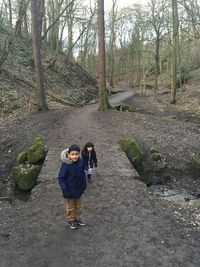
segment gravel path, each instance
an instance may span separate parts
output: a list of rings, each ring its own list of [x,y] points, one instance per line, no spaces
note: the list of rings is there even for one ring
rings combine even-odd
[[[1,217],[0,266],[5,267],[31,266],[38,267],[82,267],[89,266],[158,267],[183,266],[187,267],[200,266],[200,232],[195,228],[177,219],[175,215],[175,207],[171,204],[152,195],[138,178],[136,173],[119,147],[118,141],[125,136],[138,134],[138,138],[144,146],[148,137],[152,140],[156,132],[158,136],[160,131],[165,131],[157,125],[158,121],[151,118],[145,119],[142,114],[126,114],[115,112],[102,113],[97,111],[96,104],[79,109],[73,108],[59,110],[63,113],[58,115],[63,120],[55,121],[54,126],[45,130],[45,139],[50,149],[40,176],[39,183],[34,189],[30,201],[24,202],[16,199],[13,207],[5,203],[0,204]],[[93,183],[89,185],[84,196],[83,214],[88,223],[87,227],[73,231],[68,228],[65,219],[65,204],[57,183],[57,176],[60,165],[60,153],[62,149],[73,143],[77,143],[83,146],[88,140],[95,143],[98,157],[99,165],[94,174]],[[128,91],[114,97],[115,104],[131,96],[132,92]],[[178,131],[176,122],[171,129],[171,137]],[[182,125],[188,132],[192,125]],[[197,138],[198,134],[191,130],[191,135]]]

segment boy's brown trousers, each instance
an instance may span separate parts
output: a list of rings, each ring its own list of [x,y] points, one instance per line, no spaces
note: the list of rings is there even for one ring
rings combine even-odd
[[[81,218],[81,200],[80,198],[78,199],[67,199],[66,202],[67,219],[68,222],[76,220],[80,220]]]

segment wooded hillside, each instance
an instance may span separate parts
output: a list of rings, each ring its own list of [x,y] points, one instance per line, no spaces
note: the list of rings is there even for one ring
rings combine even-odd
[[[32,55],[32,47],[30,38],[17,36],[4,27],[0,27],[0,34],[1,67],[0,84],[1,82],[0,91],[1,100],[0,109],[0,118],[4,119],[8,116],[16,116],[16,114],[33,110],[36,103],[35,94],[36,85],[34,65]],[[42,59],[45,75],[45,88],[50,106],[55,104],[57,102],[62,102],[63,104],[76,105],[80,106],[96,99],[98,91],[96,79],[90,75],[87,71],[74,61],[67,61],[64,53],[57,54],[56,57],[51,53],[49,49],[43,47],[42,52]]]
[[[199,41],[200,2],[195,0],[182,1],[172,0],[150,0],[143,4],[132,4],[128,7],[119,8],[119,0],[112,0],[111,10],[106,10],[105,17],[106,70],[107,81],[110,86],[119,81],[126,81],[130,86],[138,85],[141,95],[145,95],[146,85],[150,84],[156,95],[159,90],[164,87],[171,91],[171,104],[176,102],[177,87],[184,91],[188,82],[199,81],[200,72]],[[67,0],[39,0],[37,4],[37,16],[32,16],[38,18],[38,30],[40,35],[42,52],[41,53],[42,61],[46,72],[46,88],[62,98],[63,87],[69,87],[69,91],[63,97],[74,103],[83,103],[84,88],[88,88],[85,83],[89,82],[89,93],[96,94],[96,90],[90,88],[96,83],[85,70],[98,79],[98,43],[97,39],[98,33],[98,8],[97,1]],[[1,51],[0,63],[2,71],[7,76],[16,78],[30,87],[35,87],[33,75],[33,59],[31,49],[32,24],[31,20],[31,0],[10,0],[7,2],[1,1],[0,19],[1,23],[0,51]],[[76,91],[81,88],[81,97],[77,97]],[[77,76],[73,69],[77,69]]]

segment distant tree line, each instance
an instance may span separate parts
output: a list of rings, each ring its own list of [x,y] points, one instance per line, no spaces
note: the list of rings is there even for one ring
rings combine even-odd
[[[200,67],[200,58],[198,49],[200,34],[200,0],[149,0],[146,5],[138,5],[134,4],[127,8],[119,8],[118,4],[119,0],[112,0],[112,6],[110,10],[106,12],[105,19],[104,33],[105,49],[105,70],[106,82],[112,87],[114,83],[120,80],[124,80],[128,82],[131,87],[136,83],[139,87],[142,95],[145,95],[147,76],[154,75],[154,91],[156,96],[160,82],[168,82],[171,89],[171,103],[176,103],[176,91],[179,86],[184,91],[188,75],[190,70]],[[91,0],[89,6],[82,0],[1,0],[0,13],[0,23],[9,28],[16,34],[20,36],[32,36],[34,41],[35,36],[39,36],[39,42],[35,41],[39,47],[48,47],[55,59],[60,52],[66,60],[75,60],[97,78],[99,73],[99,48],[98,35],[100,27],[98,23],[100,18],[99,13],[100,7],[104,7],[104,0]],[[37,12],[37,19],[31,18],[31,13]],[[37,31],[34,31],[34,25],[37,25]]]

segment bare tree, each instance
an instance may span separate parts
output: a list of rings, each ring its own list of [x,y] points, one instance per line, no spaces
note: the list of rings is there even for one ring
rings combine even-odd
[[[167,6],[165,1],[161,0],[151,0],[149,1],[150,13],[149,20],[150,24],[152,27],[154,32],[152,34],[155,41],[155,94],[157,94],[158,86],[158,78],[160,74],[160,44],[163,32],[164,32],[166,26],[165,23],[165,15]],[[154,37],[155,34],[155,39]]]
[[[99,109],[100,111],[104,111],[108,110],[109,106],[109,104],[106,91],[106,76],[105,57],[105,32],[104,13],[104,0],[98,0],[98,33],[99,61],[98,67],[99,71]]]
[[[27,10],[30,0],[18,0],[18,12],[17,16],[18,16],[15,27],[15,34],[21,36],[22,34],[22,30],[23,22],[25,18]]]
[[[110,38],[109,55],[110,58],[109,63],[109,84],[112,88],[114,84],[113,78],[114,80],[114,65],[115,61],[114,54],[114,50],[116,38],[116,30],[115,26],[116,22],[116,8],[117,0],[112,0],[111,20]]]
[[[41,30],[40,32],[41,27],[40,22],[41,22],[40,15],[41,3],[42,5],[41,0],[31,0],[31,8],[32,28],[32,37],[33,55],[35,67],[36,79],[36,92],[37,100],[38,110],[44,111],[48,110],[48,106],[47,106],[45,93],[44,82],[44,76],[41,58],[41,50],[40,52],[41,46]]]
[[[12,27],[12,9],[11,0],[8,0],[9,14],[9,23],[11,29]]]
[[[96,17],[94,22],[94,18],[96,14],[96,6],[92,9],[91,5],[90,7],[90,12],[89,16],[87,16],[88,12],[88,9],[85,9],[84,12],[85,13],[87,17],[83,18],[87,21],[83,24],[82,23],[81,28],[86,28],[85,35],[84,33],[81,37],[80,48],[80,61],[81,65],[85,68],[87,67],[86,62],[87,57],[90,49],[93,48],[94,48],[94,40],[96,36],[96,32],[93,31],[94,25],[95,23],[96,25]],[[81,34],[83,30],[81,29],[80,35]],[[91,43],[92,40],[92,45]]]
[[[194,33],[193,36],[196,38],[200,38],[200,4],[199,0],[184,0],[180,2],[184,7],[186,12],[187,12],[187,21],[192,25]],[[191,32],[188,33],[191,35]]]
[[[178,11],[178,7],[177,0],[172,0],[172,13],[173,29],[172,44],[171,63],[171,102],[172,104],[176,103],[176,99],[177,81],[177,57],[178,55],[177,50],[179,42],[178,40],[179,36],[179,30]]]

